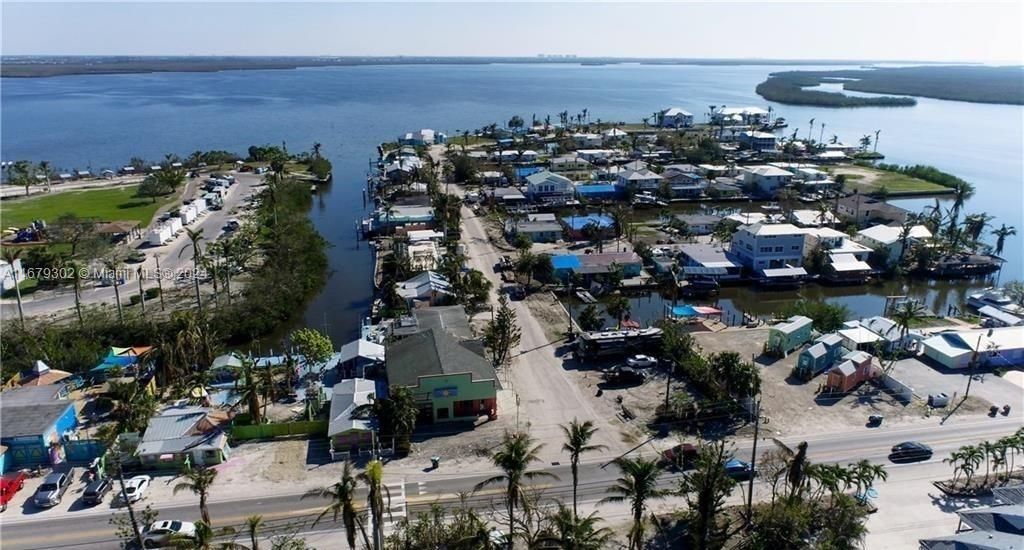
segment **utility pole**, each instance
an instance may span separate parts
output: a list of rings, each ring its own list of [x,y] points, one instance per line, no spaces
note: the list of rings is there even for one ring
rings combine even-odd
[[[121,491],[121,495],[125,502],[129,518],[138,548],[144,548],[145,546],[143,542],[142,533],[136,519],[131,501],[126,492],[123,471],[120,464],[120,457],[117,458],[117,473]]]
[[[159,254],[153,254],[156,261],[157,271],[157,278],[159,293],[160,303],[161,307],[161,311],[165,311],[164,294],[162,290],[162,271],[160,265]]]
[[[970,370],[969,377],[964,397],[965,400],[969,395],[971,384],[975,375],[980,347],[983,334],[979,334],[977,343],[972,355],[972,358],[970,362]],[[992,328],[986,333],[990,338],[992,334]]]
[[[750,468],[751,469],[748,486],[748,490],[746,506],[747,524],[752,523],[752,501],[754,480],[756,473],[756,455],[759,432],[759,426],[762,420],[761,413],[761,400],[759,395],[755,408],[755,427]],[[769,419],[765,418],[763,422],[767,423]]]
[[[137,269],[138,283],[140,295],[142,313],[144,316],[146,312],[145,293],[143,287],[143,269],[140,265]]]

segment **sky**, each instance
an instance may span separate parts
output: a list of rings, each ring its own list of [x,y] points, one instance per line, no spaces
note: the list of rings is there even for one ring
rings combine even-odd
[[[1024,2],[806,2],[606,3],[449,3],[427,2],[395,3],[302,3],[238,2],[216,3],[156,2],[12,2],[2,1],[2,55],[287,55],[534,56],[540,54],[574,54],[580,56],[940,61],[1024,64]]]

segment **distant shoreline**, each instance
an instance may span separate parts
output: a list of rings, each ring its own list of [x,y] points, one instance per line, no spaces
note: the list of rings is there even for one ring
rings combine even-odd
[[[613,65],[617,64],[738,66],[743,65],[785,65],[789,66],[812,65],[829,65],[856,66],[889,63],[925,65],[931,63],[914,61],[829,60],[741,59],[663,58],[569,57],[427,57],[383,56],[341,57],[190,57],[168,56],[155,57],[133,56],[4,56],[0,62],[0,78],[35,78],[76,75],[140,74],[162,72],[216,72],[232,70],[281,70],[302,68],[346,66],[531,64],[569,64],[589,66]]]

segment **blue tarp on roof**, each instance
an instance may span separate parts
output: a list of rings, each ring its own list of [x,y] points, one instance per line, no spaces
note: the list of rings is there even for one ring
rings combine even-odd
[[[586,197],[616,197],[622,194],[622,188],[613,184],[588,184],[584,185],[579,185],[575,188],[578,195]]]
[[[567,254],[562,255],[555,255],[551,257],[552,266],[554,270],[577,269],[580,267],[580,262],[577,255]]]
[[[591,223],[595,223],[601,229],[614,227],[614,221],[610,216],[601,214],[588,214],[583,216],[571,216],[562,218],[560,220],[573,230],[579,230]]]
[[[532,166],[527,167],[515,167],[515,175],[521,179],[533,174],[541,171],[541,167]]]

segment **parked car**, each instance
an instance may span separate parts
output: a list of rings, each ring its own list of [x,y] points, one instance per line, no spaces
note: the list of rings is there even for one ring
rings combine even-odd
[[[165,546],[170,546],[180,538],[194,538],[196,533],[196,527],[194,523],[174,520],[158,521],[148,526],[143,533],[143,544],[145,548],[159,548]]]
[[[906,441],[892,447],[890,457],[894,461],[909,461],[926,460],[932,457],[933,452],[930,446],[914,441]]]
[[[112,483],[110,479],[106,477],[102,477],[91,482],[84,491],[82,499],[85,504],[92,505],[96,505],[102,503],[104,496],[112,489]]]
[[[749,463],[734,458],[729,460],[725,464],[725,468],[727,475],[736,480],[748,480],[756,474]]]
[[[150,484],[151,480],[150,476],[140,475],[131,478],[125,481],[123,493],[119,492],[118,497],[119,502],[123,503],[128,502],[135,502],[141,500],[143,496]]]
[[[645,355],[635,355],[626,359],[627,365],[631,367],[653,367],[658,365],[658,359]]]
[[[643,371],[629,366],[614,366],[603,374],[604,379],[608,382],[614,384],[638,384],[643,382],[647,378]]]
[[[662,467],[676,469],[688,469],[693,467],[694,462],[699,454],[699,450],[698,446],[690,443],[682,443],[665,450],[661,454],[661,459],[659,462]]]
[[[46,476],[34,495],[33,500],[34,504],[39,507],[47,508],[55,506],[61,502],[63,496],[71,484],[73,477],[73,471],[68,473],[54,472]]]
[[[9,473],[0,477],[0,513],[6,510],[9,502],[13,499],[14,495],[24,487],[24,482],[26,478],[25,472],[21,471]]]

